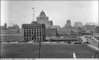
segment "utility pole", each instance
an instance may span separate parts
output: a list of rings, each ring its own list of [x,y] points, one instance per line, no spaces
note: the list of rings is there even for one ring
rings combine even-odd
[[[41,49],[41,38],[39,41],[39,59],[40,57],[41,53],[40,55]]]
[[[33,10],[33,22],[34,20],[34,8],[32,8]]]

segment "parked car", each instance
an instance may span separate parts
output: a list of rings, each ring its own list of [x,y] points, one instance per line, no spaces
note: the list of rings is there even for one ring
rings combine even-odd
[[[68,44],[71,44],[71,42],[68,42]]]
[[[84,42],[84,44],[89,44],[89,42]]]

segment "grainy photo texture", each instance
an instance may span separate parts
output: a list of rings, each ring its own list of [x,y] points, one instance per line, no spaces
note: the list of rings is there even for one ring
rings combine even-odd
[[[98,47],[99,41],[99,34],[98,15],[98,1],[37,1],[33,0],[35,1],[1,1],[1,16],[0,35],[1,38],[0,41],[1,46],[0,47],[0,57],[3,58],[66,58],[64,59],[73,58],[71,59],[83,58],[98,59],[99,57],[99,45]]]

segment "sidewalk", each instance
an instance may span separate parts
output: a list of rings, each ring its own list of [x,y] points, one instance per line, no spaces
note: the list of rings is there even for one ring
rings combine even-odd
[[[94,41],[99,42],[98,39],[94,38],[96,37],[91,36],[91,37]]]
[[[88,44],[88,46],[98,51],[99,51],[98,43],[99,43],[97,39],[96,41],[94,37],[90,37],[92,38],[94,38],[89,40],[90,44]],[[88,38],[82,37],[83,42],[86,42]]]
[[[91,45],[88,44],[88,46],[98,51],[99,51],[99,48],[95,46]]]

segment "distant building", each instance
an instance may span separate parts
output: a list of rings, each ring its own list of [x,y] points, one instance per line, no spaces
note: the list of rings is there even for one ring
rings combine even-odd
[[[4,26],[0,26],[0,30],[4,30],[7,29],[7,23],[5,23]]]
[[[0,26],[1,35],[2,34],[16,34],[20,33],[19,28],[19,26],[17,24],[12,26],[8,26],[8,28],[6,23],[5,22],[4,26]]]
[[[46,36],[49,37],[57,36],[57,28],[46,28]]]
[[[6,34],[6,29],[5,31],[4,26],[0,26],[0,34]]]
[[[11,30],[14,29],[19,29],[19,27],[16,23],[15,25],[11,26],[10,26],[7,28]]]
[[[41,24],[45,24],[47,26],[45,27],[53,26],[53,22],[51,21],[49,21],[49,19],[46,15],[44,11],[41,11],[40,15],[39,16],[38,18],[37,16],[37,22]]]
[[[22,40],[22,37],[19,30],[19,26],[18,25],[8,26],[8,28],[6,23],[5,22],[4,26],[0,26],[0,31],[1,37],[0,35],[1,39],[0,41],[5,42],[13,42]]]
[[[64,27],[66,28],[62,28],[64,32],[65,33],[69,34],[77,32],[77,28],[73,27]]]
[[[86,24],[84,27],[84,28],[86,32],[95,31],[95,27],[97,26],[90,24]]]
[[[35,42],[44,41],[45,39],[45,24],[40,24],[34,21],[30,24],[22,24],[23,32],[24,41],[29,41],[33,40]]]
[[[71,27],[71,21],[69,20],[68,19],[65,25],[65,27]]]
[[[75,22],[74,27],[78,27],[76,28],[81,27],[83,26],[83,23],[79,22]]]
[[[52,27],[53,25],[53,21],[49,21],[49,23]]]
[[[4,24],[4,29],[7,29],[7,23]]]
[[[20,33],[19,28],[20,27],[16,24],[17,25],[10,26],[5,29],[4,30],[6,34],[16,34]]]
[[[76,28],[71,25],[71,21],[69,20],[68,19],[65,25],[65,27],[63,27],[61,31],[63,31],[63,33],[68,34],[72,33],[77,32],[77,28]]]
[[[53,25],[55,26],[51,26],[47,28],[54,28],[58,30],[62,28],[61,27],[57,25]]]
[[[97,33],[99,33],[99,26],[96,26],[95,31]]]

